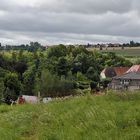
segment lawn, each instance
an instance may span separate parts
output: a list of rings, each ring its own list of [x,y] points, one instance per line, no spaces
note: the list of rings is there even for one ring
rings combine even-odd
[[[14,107],[0,105],[0,139],[3,140],[64,140],[140,140],[140,93],[134,94],[127,94],[123,93],[123,95],[110,93],[111,94],[101,96],[85,95],[87,96],[76,97],[65,100],[54,101],[46,105],[42,104],[33,105],[29,105],[13,106]]]

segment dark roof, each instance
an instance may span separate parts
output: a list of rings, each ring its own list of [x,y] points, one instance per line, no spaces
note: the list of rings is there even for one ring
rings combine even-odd
[[[129,72],[131,73],[127,73],[121,76],[117,76],[112,79],[120,79],[127,80],[131,79],[136,80],[140,80],[140,73],[134,72]]]
[[[104,71],[106,77],[111,78],[116,76],[117,75],[114,69],[115,68],[106,68]]]

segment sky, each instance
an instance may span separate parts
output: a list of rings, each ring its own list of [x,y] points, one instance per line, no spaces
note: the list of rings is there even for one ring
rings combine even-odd
[[[140,42],[140,0],[0,0],[0,42],[3,44],[11,44],[15,45],[19,44],[28,43],[31,41],[37,41],[45,45],[50,44],[58,44],[62,43],[66,44],[70,44],[103,43],[119,43],[128,42],[132,40]]]

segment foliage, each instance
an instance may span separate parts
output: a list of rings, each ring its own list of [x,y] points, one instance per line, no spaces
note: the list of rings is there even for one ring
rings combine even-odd
[[[37,82],[36,86],[37,85],[40,85],[39,89],[42,96],[57,97],[66,96],[72,94],[73,94],[73,89],[74,91],[75,86],[74,82],[64,79],[60,79],[55,75],[53,75],[47,71],[43,71],[41,76],[41,80]]]
[[[90,67],[87,71],[86,76],[87,74],[87,78],[95,82],[99,82],[100,80],[99,74],[97,72],[99,71],[96,71],[92,68],[94,67]]]
[[[85,47],[81,45],[80,47],[75,47],[71,45],[67,46],[60,44],[61,45],[51,47],[46,50],[44,50],[42,45],[37,42],[32,42],[28,45],[20,45],[18,50],[17,46],[9,46],[9,51],[2,51],[0,54],[0,71],[1,85],[3,85],[4,81],[3,79],[6,79],[6,75],[10,73],[15,73],[19,82],[21,85],[19,89],[19,93],[24,94],[31,95],[35,95],[39,92],[41,87],[42,95],[47,96],[49,92],[49,96],[53,96],[59,93],[59,95],[57,96],[73,94],[73,89],[89,89],[91,81],[99,86],[100,80],[100,73],[105,67],[129,66],[133,64],[128,60],[111,52],[109,53],[101,53],[97,51],[88,51]],[[9,87],[16,87],[15,82],[8,85],[7,89],[9,93],[14,94],[15,90]],[[44,74],[43,70],[47,71],[46,77],[41,86],[40,85],[42,78]],[[46,81],[48,81],[49,85],[46,85]],[[42,86],[44,83],[44,87]],[[3,89],[3,87],[1,91],[5,89]]]
[[[4,97],[10,96],[14,101],[20,93],[21,88],[21,84],[19,80],[18,79],[18,75],[15,73],[9,73],[5,76],[4,80],[4,84],[5,88],[4,93]],[[6,91],[9,90],[13,93],[8,92]]]
[[[77,73],[76,77],[77,81],[87,81],[87,77],[80,72],[77,72]]]
[[[48,50],[48,54],[47,52],[48,58],[54,57],[58,58],[64,56],[68,55],[67,54],[67,50],[66,46],[62,45],[58,45],[60,46],[49,48]]]
[[[67,74],[70,68],[69,69],[69,64],[66,58],[62,57],[61,56],[58,60],[57,67],[56,65],[56,70],[59,76],[63,76],[61,75],[67,76]]]
[[[17,62],[14,67],[15,71],[21,75],[22,77],[22,75],[27,69],[27,64],[24,62]]]
[[[0,50],[4,50],[8,51],[13,50],[15,51],[20,50],[21,51],[22,50],[26,51],[25,50],[32,52],[36,51],[40,49],[41,50],[45,50],[45,46],[44,48],[39,42],[30,42],[30,44],[26,44],[25,46],[25,44],[17,45],[8,45],[4,46],[0,45]]]
[[[33,90],[34,90],[35,78],[36,75],[35,66],[33,66],[29,68],[23,75],[23,81],[22,94],[29,95],[34,95]]]

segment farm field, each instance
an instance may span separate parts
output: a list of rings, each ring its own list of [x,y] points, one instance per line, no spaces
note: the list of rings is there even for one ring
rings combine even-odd
[[[34,105],[9,106],[5,106],[1,105],[0,108],[0,139],[3,140],[128,140],[128,139],[132,140],[136,140],[140,139],[140,106],[139,102],[140,98],[140,93],[134,94],[125,94],[121,95],[121,94],[116,95],[109,93],[108,95],[100,96],[87,95],[79,97],[76,97],[61,101],[53,101],[46,105],[42,104]]]
[[[120,55],[131,58],[131,57],[138,58],[140,57],[140,47],[137,47],[129,48],[128,47],[123,50],[120,48],[113,48],[115,49],[111,48],[107,48],[109,49],[107,51],[104,47],[102,51],[99,51],[103,53],[109,52],[113,52],[117,54],[118,55]],[[92,48],[91,48],[88,50],[96,50]],[[95,49],[98,50],[100,49]]]

